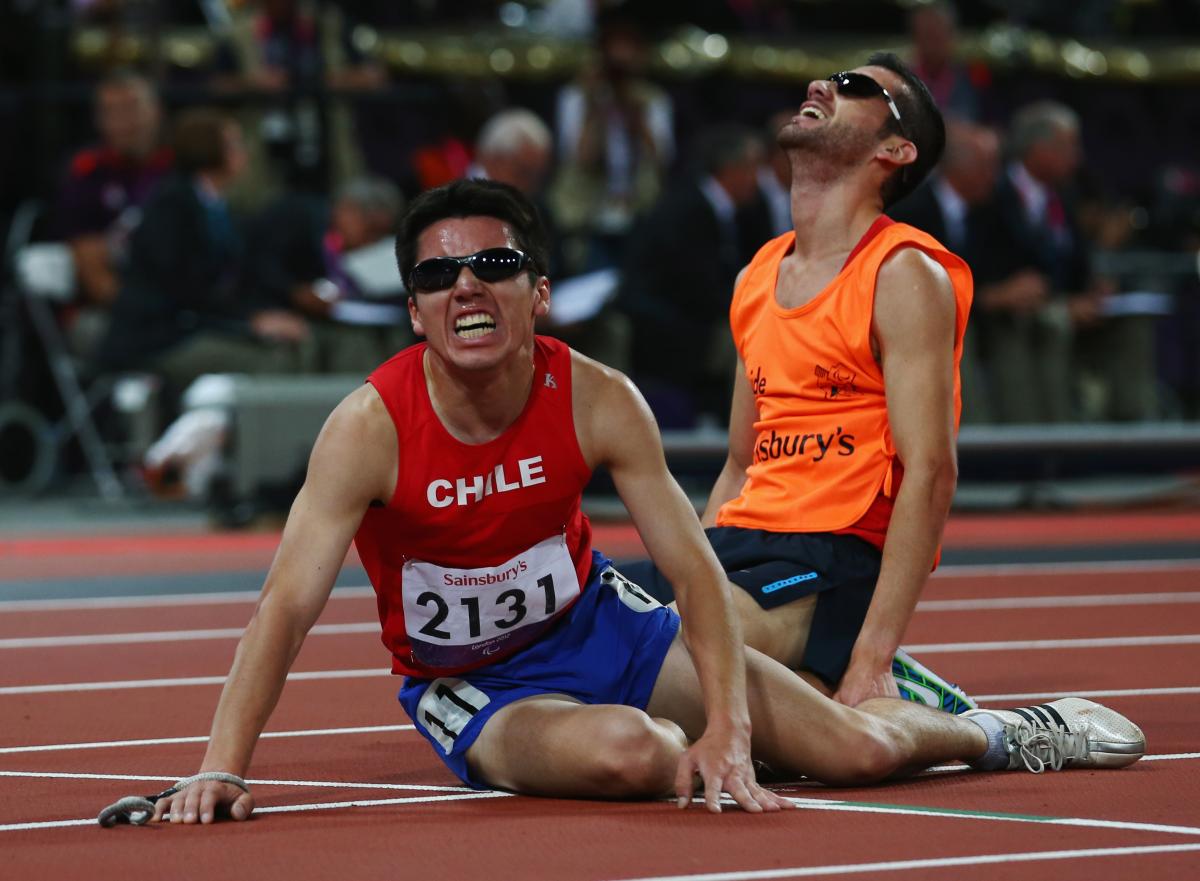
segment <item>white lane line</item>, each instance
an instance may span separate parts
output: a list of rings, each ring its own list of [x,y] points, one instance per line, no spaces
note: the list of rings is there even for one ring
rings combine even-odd
[[[458,793],[476,791],[464,786],[370,783],[350,781],[271,780],[266,779],[246,779],[247,784],[258,786],[296,786],[320,788],[372,789]],[[0,771],[0,778],[17,778],[134,781],[164,782],[172,784],[189,775],[140,775],[56,772]]]
[[[916,610],[920,612],[936,612],[1005,609],[1165,604],[1200,602],[1200,592],[1038,597],[1020,597],[927,601],[918,603]],[[240,639],[245,628],[222,628],[6,638],[0,638],[0,650],[75,647]],[[338,624],[317,624],[308,633],[312,636],[376,633],[380,625],[375,621]]]
[[[1162,761],[1191,760],[1200,759],[1200,753],[1179,753],[1177,754],[1169,754],[1147,755],[1142,757],[1141,761]]]
[[[1059,575],[1132,574],[1148,572],[1168,572],[1200,570],[1200,559],[1146,560],[1125,560],[1103,561],[1012,563],[998,564],[964,564],[939,566],[931,575],[935,578],[951,578],[1006,577],[1012,575]]]
[[[972,695],[977,701],[986,703],[1040,700],[1052,700],[1070,697],[1099,698],[1118,697],[1144,697],[1193,694],[1200,693],[1200,687],[1192,686],[1178,687],[1146,688],[1140,689],[1115,689],[1051,693],[1047,692],[1034,692],[984,695]]]
[[[1003,854],[985,854],[970,856],[849,864],[837,864],[763,870],[752,870],[684,875],[671,875],[647,876],[636,879],[619,879],[619,881],[767,881],[771,879],[781,879],[943,868],[949,867],[991,865],[1009,863],[1018,863],[1186,852],[1200,850],[1200,843],[1049,851],[1038,851]]]
[[[896,805],[814,798],[793,797],[789,799],[802,809],[905,815],[910,816],[934,816],[942,818],[983,820],[1048,825],[1150,832],[1200,836],[1200,828],[1196,827],[1072,817],[1065,818],[970,810],[931,808],[909,805]]]
[[[1113,640],[1049,640],[1026,642],[973,643],[917,645],[905,645],[906,650],[922,654],[1019,649],[1035,649],[1078,648],[1096,645],[1147,645],[1193,643],[1200,642],[1200,636],[1148,638],[1120,638]],[[0,687],[0,696],[36,694],[223,685],[226,676],[206,676],[156,679],[48,684]],[[1146,696],[1196,693],[1198,687],[1185,686],[1165,688],[1086,691],[1054,693],[1038,692],[974,696],[976,700],[986,701],[1046,699],[1078,697]],[[386,669],[362,669],[330,670],[289,673],[288,681],[370,678],[393,675]]]
[[[512,797],[510,793],[491,791],[470,791],[424,796],[360,800],[266,807],[256,807],[254,814],[289,813],[294,812],[410,804],[422,804],[481,799]],[[11,831],[22,831],[79,826],[96,826],[98,821],[94,818],[78,819],[23,823],[0,824],[0,832]]]
[[[57,648],[100,645],[112,645],[230,639],[240,639],[244,631],[244,627],[206,629],[75,635],[0,639],[0,649]],[[377,621],[316,625],[310,629],[309,634],[317,636],[368,633],[378,633],[381,624]]]
[[[1160,754],[1144,755],[1139,761],[1143,762],[1164,761],[1182,761],[1200,759],[1200,753],[1176,753],[1174,754]],[[924,770],[922,774],[933,773],[964,772],[970,768],[965,763],[933,766]],[[821,785],[813,783],[813,787]],[[811,785],[806,782],[804,785]]]
[[[920,601],[916,607],[917,612],[937,612],[1006,609],[1089,607],[1141,605],[1183,604],[1200,602],[1200,591],[1183,591],[1177,592],[1103,594],[1064,596],[1004,597]]]
[[[33,745],[0,748],[0,754],[11,754],[40,752],[99,749],[197,743],[206,743],[209,739],[208,735],[163,738]],[[344,735],[371,733],[384,733],[416,730],[412,724],[297,730],[265,732],[259,735],[260,739]]]
[[[802,809],[913,816],[930,816],[953,819],[968,819],[1163,833],[1200,836],[1200,828],[1084,818],[1064,818],[1021,815],[844,801],[839,800],[792,797],[790,801]],[[281,813],[372,806],[453,801],[472,798],[505,797],[512,794],[492,791],[459,792],[434,795],[387,799],[358,800],[268,807],[256,809],[260,813]],[[64,820],[0,825],[0,831],[10,831],[80,825],[95,820]],[[170,777],[119,777],[115,775],[47,775],[38,776],[86,777],[104,779],[174,780]],[[5,772],[2,776],[31,776],[18,772]],[[722,804],[735,804],[727,795],[721,798]],[[356,784],[332,783],[336,786],[352,786]],[[702,803],[702,799],[696,797],[695,802]],[[267,783],[271,781],[248,781]]]
[[[283,813],[363,807],[394,805],[436,803],[466,800],[515,797],[513,793],[487,790],[449,793],[442,795],[421,796],[402,798],[313,803],[300,805],[287,805],[256,808],[254,813]]]
[[[31,600],[0,601],[0,612],[30,612],[45,611],[142,608],[233,604],[257,602],[261,595],[261,590],[249,590],[206,593],[169,594],[145,596],[95,597]],[[330,600],[372,598],[376,595],[370,586],[336,587],[330,595]]]
[[[1192,592],[1032,597],[1013,597],[923,601],[916,606],[917,612],[936,612],[1005,609],[1173,604],[1200,602],[1200,591]],[[54,648],[230,639],[240,639],[245,629],[241,627],[224,628],[49,636],[16,638],[0,638],[0,649]],[[380,626],[377,620],[338,624],[318,624],[309,631],[311,636],[376,633]]]
[[[973,642],[905,645],[905,650],[915,654],[1002,651],[1123,647],[1181,645],[1200,643],[1200,634],[1091,638]]]
[[[933,578],[1005,577],[1015,575],[1127,574],[1200,570],[1200,559],[1186,559],[1172,560],[1137,560],[1040,563],[942,565],[933,574]],[[206,593],[170,594],[148,596],[93,597],[33,600],[0,600],[0,613],[84,609],[134,608],[165,607],[256,602],[260,596],[259,590]],[[330,599],[356,599],[374,597],[374,590],[369,586],[336,587]]]
[[[33,830],[97,825],[96,817],[87,819],[80,819],[36,822],[0,824],[0,832],[13,831],[28,831]]]
[[[60,683],[26,686],[12,686],[0,687],[0,696],[11,695],[100,691],[149,688],[223,685],[227,676],[216,676],[73,683]],[[287,674],[287,681],[302,681],[380,677],[393,675],[389,669],[370,668],[360,669],[313,671]]]
[[[1073,596],[1011,597],[934,600],[920,601],[915,609],[919,612],[938,612],[1038,608],[1059,608],[1200,603],[1200,591],[1174,592],[1100,594]],[[245,630],[241,627],[179,630],[5,638],[0,638],[0,649],[59,648],[78,646],[109,645],[230,639],[239,639]],[[318,624],[309,631],[311,635],[339,635],[376,632],[380,625],[374,620],[340,624]]]

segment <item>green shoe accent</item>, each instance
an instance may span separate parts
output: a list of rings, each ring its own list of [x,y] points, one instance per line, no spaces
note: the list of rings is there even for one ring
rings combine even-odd
[[[893,661],[892,672],[902,698],[913,702],[936,707],[953,714],[960,714],[977,707],[976,703],[958,686],[943,679],[916,660],[902,649],[898,649]]]

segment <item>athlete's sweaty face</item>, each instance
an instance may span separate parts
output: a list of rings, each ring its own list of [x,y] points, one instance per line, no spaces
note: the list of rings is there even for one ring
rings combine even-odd
[[[532,276],[530,271],[522,270],[513,277],[496,282],[482,282],[468,266],[462,266],[454,283],[444,290],[414,292],[408,303],[415,333],[424,336],[435,354],[461,369],[484,370],[495,367],[511,357],[532,357],[534,319],[548,311],[549,281],[543,276]],[[416,262],[440,256],[465,257],[493,247],[519,249],[510,229],[502,220],[488,216],[473,216],[464,218],[446,218],[427,227],[418,235]]]

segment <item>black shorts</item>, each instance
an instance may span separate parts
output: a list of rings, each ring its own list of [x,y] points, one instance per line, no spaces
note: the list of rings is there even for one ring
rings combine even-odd
[[[730,581],[750,594],[762,608],[769,610],[816,593],[817,599],[802,667],[816,674],[831,688],[841,681],[869,606],[882,563],[880,550],[857,536],[826,533],[779,533],[736,527],[711,527],[705,532]],[[675,598],[670,584],[650,561],[620,564],[621,573],[666,605]]]

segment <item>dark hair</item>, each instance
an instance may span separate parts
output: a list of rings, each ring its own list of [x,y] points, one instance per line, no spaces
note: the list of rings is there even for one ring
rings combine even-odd
[[[195,108],[183,112],[174,126],[172,140],[175,168],[185,176],[204,171],[216,171],[225,167],[227,150],[225,128],[232,123],[231,119],[219,111],[207,108]]]
[[[426,228],[444,219],[483,216],[496,218],[509,226],[517,248],[531,258],[531,271],[536,275],[545,273],[548,262],[548,243],[544,226],[534,204],[517,189],[509,185],[487,179],[462,179],[422,193],[412,203],[403,219],[396,242],[396,255],[402,278],[407,283],[416,259],[418,237]]]
[[[886,209],[913,191],[939,162],[945,145],[945,125],[940,111],[927,86],[894,53],[875,53],[868,58],[867,65],[881,67],[895,73],[904,83],[903,89],[892,96],[901,114],[903,122],[903,134],[916,146],[918,155],[914,163],[898,168],[885,182],[880,192]],[[899,126],[893,118],[889,117],[890,130],[899,133]]]

